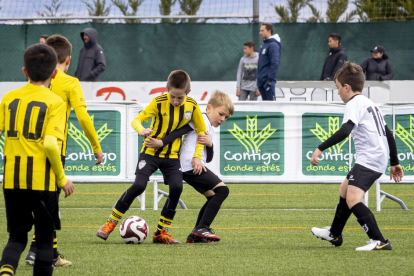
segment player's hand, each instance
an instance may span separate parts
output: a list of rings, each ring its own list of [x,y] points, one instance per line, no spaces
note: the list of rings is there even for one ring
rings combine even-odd
[[[96,161],[95,165],[99,165],[102,161],[103,160],[103,156],[104,156],[102,151],[99,152],[94,154],[96,159],[98,160]]]
[[[322,151],[317,148],[312,155],[310,162],[311,160],[311,162],[314,166],[318,165],[319,162],[317,158],[322,154]]]
[[[401,165],[397,165],[395,166],[391,166],[390,169],[390,180],[394,179],[394,181],[398,183],[399,182],[402,180],[404,173],[402,168]]]
[[[256,96],[260,96],[261,95],[260,91],[256,91]]]
[[[145,138],[146,137],[150,135],[151,133],[152,135],[153,130],[149,128],[148,128],[144,130],[140,133],[139,132],[140,136],[141,136]]]
[[[71,195],[74,191],[74,185],[71,180],[68,180],[66,184],[61,188],[64,192],[65,194],[65,198]]]
[[[203,165],[200,159],[196,158],[194,158],[192,159],[193,173],[199,175],[201,174],[203,170],[206,171],[208,170],[203,166]]]
[[[206,130],[205,135],[202,134],[198,135],[198,143],[211,147],[212,146],[212,142],[209,136],[207,131]]]
[[[241,93],[240,94],[240,89],[236,90],[236,96],[238,96],[239,97]]]
[[[145,146],[149,148],[153,148],[155,154],[156,150],[164,146],[162,140],[159,140],[152,137],[147,137],[145,141]]]

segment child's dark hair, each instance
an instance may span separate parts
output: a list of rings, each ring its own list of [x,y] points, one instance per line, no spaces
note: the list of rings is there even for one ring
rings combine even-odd
[[[246,46],[250,48],[254,48],[255,47],[255,43],[252,41],[246,41],[244,44],[244,46]]]
[[[167,82],[167,89],[169,90],[172,88],[181,89],[185,89],[185,93],[187,94],[190,90],[190,81],[191,81],[189,76],[185,71],[181,70],[174,70],[176,71],[172,71],[168,77]]]
[[[334,80],[337,80],[343,87],[346,83],[347,84],[352,87],[351,88],[353,92],[362,92],[364,86],[365,78],[362,68],[358,65],[354,63],[347,61],[346,61],[342,67],[342,68],[338,70],[334,77]]]
[[[27,48],[24,54],[24,65],[27,72],[29,76],[32,81],[44,81],[50,78],[57,64],[57,56],[53,48],[44,44],[35,44]]]
[[[71,55],[72,46],[68,39],[66,37],[59,35],[52,35],[47,38],[46,43],[47,45],[52,47],[55,51],[57,55],[58,58],[58,62],[61,63],[65,62],[66,58]]]

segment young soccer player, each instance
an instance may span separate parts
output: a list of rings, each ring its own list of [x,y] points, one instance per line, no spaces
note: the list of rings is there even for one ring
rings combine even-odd
[[[21,254],[25,248],[28,240],[28,233],[34,224],[37,234],[37,254],[33,270],[33,275],[53,275],[53,233],[56,225],[60,225],[59,210],[56,190],[57,186],[63,189],[66,197],[72,194],[74,189],[73,183],[66,178],[61,162],[58,141],[64,141],[65,115],[65,104],[59,96],[52,94],[48,88],[51,80],[56,74],[57,55],[51,47],[43,44],[38,44],[28,47],[24,54],[24,63],[23,74],[30,79],[24,87],[8,92],[2,99],[0,107],[0,133],[5,133],[3,190],[5,201],[7,221],[7,229],[9,233],[9,240],[3,252],[0,264],[0,275],[15,275]]]
[[[54,35],[47,38],[46,44],[54,49],[57,54],[58,60],[56,67],[57,73],[55,77],[51,82],[51,91],[62,98],[66,104],[66,124],[64,130],[64,137],[59,146],[61,150],[62,163],[64,168],[67,145],[68,129],[68,122],[71,109],[75,111],[76,116],[84,132],[92,146],[93,151],[97,160],[95,164],[97,165],[101,163],[103,158],[103,154],[101,148],[93,123],[87,111],[82,88],[78,79],[66,74],[70,64],[72,45],[66,38],[60,35]],[[55,231],[54,246],[54,266],[71,266],[73,263],[65,259],[57,250],[57,242],[56,233]],[[34,235],[32,241],[31,246],[25,260],[27,264],[33,265],[36,254],[36,235]],[[56,225],[57,230],[61,229],[60,225]],[[58,197],[59,199],[60,189],[58,189]]]
[[[352,133],[357,157],[353,167],[340,187],[340,198],[331,227],[320,228],[314,227],[310,230],[317,237],[330,242],[336,246],[342,245],[343,239],[342,232],[351,213],[355,215],[359,223],[370,239],[367,245],[356,248],[357,251],[385,250],[392,250],[391,242],[383,237],[373,214],[362,202],[363,195],[384,172],[387,168],[388,158],[390,158],[390,178],[398,182],[402,180],[403,171],[398,161],[396,144],[393,135],[385,123],[380,109],[369,99],[363,96],[361,92],[364,86],[365,77],[361,67],[351,62],[345,62],[342,68],[336,73],[334,80],[340,97],[346,104],[342,127],[315,150],[311,158],[311,164],[318,165],[318,158],[324,150],[342,141]]]
[[[169,197],[164,206],[161,212],[161,216],[156,230],[153,235],[153,243],[174,244],[182,244],[171,237],[168,231],[176,212],[176,208],[182,191],[182,182],[183,178],[180,163],[178,156],[181,145],[181,139],[175,139],[171,145],[167,145],[155,151],[146,147],[144,142],[139,158],[135,174],[136,176],[135,180],[131,187],[124,193],[116,203],[111,215],[106,222],[97,232],[97,236],[105,240],[114,229],[134,200],[139,195],[145,190],[150,176],[159,168],[163,174],[164,178],[169,183]],[[168,93],[154,98],[148,106],[142,111],[138,115],[131,123],[132,127],[143,137],[150,137],[161,139],[174,130],[183,126],[192,121],[198,134],[204,134],[206,130],[198,104],[191,98],[186,95],[190,92],[190,78],[187,73],[181,70],[177,70],[170,73],[167,82]],[[200,160],[204,146],[198,142],[191,162],[194,168],[194,173],[201,173],[203,166]],[[153,116],[151,127],[146,129],[142,125],[142,121],[147,121]]]
[[[207,200],[201,209],[199,213],[195,227],[187,238],[187,243],[198,243],[217,242],[221,238],[213,233],[210,226],[218,213],[222,204],[229,194],[229,188],[211,171],[205,166],[201,174],[194,173],[194,169],[191,164],[191,159],[194,153],[194,149],[197,142],[205,145],[205,150],[203,151],[202,160],[203,166],[212,160],[213,156],[213,152],[214,128],[216,128],[226,121],[229,116],[233,115],[234,111],[233,103],[228,95],[219,91],[217,91],[212,94],[207,106],[206,113],[203,113],[203,117],[207,130],[207,134],[198,136],[192,123],[177,130],[160,140],[150,138],[146,143],[146,147],[158,148],[168,144],[173,140],[182,135],[188,133],[184,138],[180,156],[180,160],[183,173],[183,179],[196,190],[201,194],[205,196]]]

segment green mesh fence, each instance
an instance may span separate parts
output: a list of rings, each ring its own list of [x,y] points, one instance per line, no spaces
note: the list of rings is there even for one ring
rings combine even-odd
[[[21,71],[23,64],[23,52],[26,47],[37,42],[40,35],[58,33],[67,37],[73,45],[72,60],[69,74],[73,75],[77,64],[79,52],[83,45],[79,34],[84,28],[93,27],[98,30],[98,42],[103,47],[107,62],[107,69],[101,76],[101,81],[165,81],[171,70],[182,69],[188,71],[193,81],[236,81],[236,72],[240,58],[243,54],[243,43],[248,40],[253,40],[260,44],[260,39],[258,34],[259,26],[251,24],[96,24],[57,24],[35,25],[0,25],[0,44],[1,54],[0,81],[24,81],[25,79]],[[378,44],[384,46],[395,72],[394,80],[414,80],[414,53],[411,46],[414,42],[414,36],[409,35],[414,28],[414,21],[400,22],[370,23],[305,24],[297,23],[275,24],[275,32],[279,34],[283,43],[282,58],[278,76],[278,80],[318,80],[321,72],[327,50],[328,34],[335,32],[342,34],[342,43],[345,47],[349,60],[360,63],[367,57],[371,55],[370,50]]]

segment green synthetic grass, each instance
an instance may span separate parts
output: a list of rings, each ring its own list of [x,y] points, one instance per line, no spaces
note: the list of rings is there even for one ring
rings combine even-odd
[[[129,185],[123,184],[76,184],[75,194],[67,198],[61,198],[62,230],[58,232],[59,251],[69,260],[73,262],[73,266],[56,268],[53,275],[234,275],[414,275],[414,185],[381,185],[383,190],[403,200],[410,210],[404,212],[398,204],[388,199],[383,200],[381,213],[375,211],[375,189],[370,192],[369,204],[385,237],[390,239],[393,246],[393,251],[363,252],[356,252],[355,248],[364,245],[368,238],[352,215],[344,232],[344,244],[340,247],[336,248],[329,243],[316,238],[310,232],[310,227],[330,225],[338,198],[339,185],[248,184],[230,184],[230,195],[212,226],[222,240],[215,244],[185,244],[186,238],[192,228],[204,199],[189,186],[185,184],[182,197],[189,210],[178,209],[171,231],[174,238],[183,242],[181,246],[151,244],[151,236],[142,245],[127,245],[120,239],[117,228],[106,241],[96,238],[95,233],[109,215],[114,203]],[[153,232],[161,212],[150,209],[141,211],[137,200],[126,214],[142,216],[148,223]],[[3,249],[7,240],[4,200],[0,198],[0,249]],[[32,267],[25,265],[24,259],[28,246],[22,256],[17,275],[32,275]],[[148,184],[146,206],[152,209],[153,202],[152,185]],[[167,186],[161,185],[160,189],[167,190]],[[160,204],[161,209],[164,200]]]

